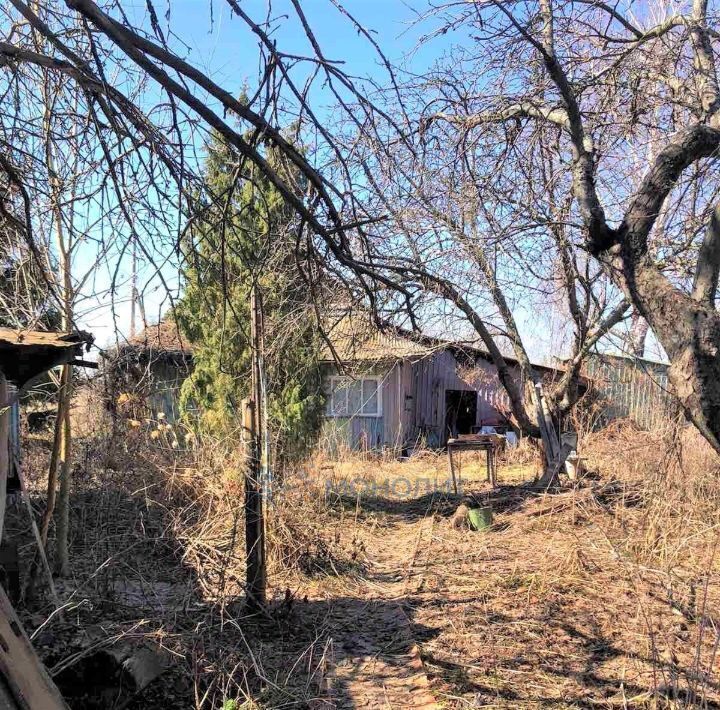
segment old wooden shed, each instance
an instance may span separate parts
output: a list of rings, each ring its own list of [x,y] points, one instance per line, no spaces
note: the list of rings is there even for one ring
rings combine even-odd
[[[153,325],[149,325],[140,333],[127,341],[107,350],[102,357],[105,363],[103,370],[109,407],[113,412],[121,396],[131,396],[138,402],[138,407],[148,411],[138,412],[138,416],[163,414],[169,422],[176,421],[180,417],[179,397],[181,385],[193,370],[192,346],[183,336],[175,321],[170,318]]]
[[[372,326],[366,312],[353,315],[328,316],[326,324],[327,344],[324,349],[322,366],[326,408],[321,443],[327,448],[377,449],[390,448],[398,452],[416,446],[442,447],[449,437],[478,430],[485,426],[508,427],[509,402],[488,352],[471,344],[422,336],[389,326],[379,328]],[[174,322],[167,320],[149,327],[135,338],[106,354],[105,376],[108,380],[109,401],[112,407],[123,393],[132,393],[138,397],[142,407],[151,412],[163,412],[170,422],[179,416],[179,393],[183,382],[193,369],[192,344],[185,341]],[[542,365],[534,365],[544,378],[550,380],[559,374],[558,369]],[[506,356],[506,360],[520,382],[520,369],[514,357]]]
[[[324,357],[324,385],[326,397],[326,414],[322,442],[326,448],[377,449],[389,447],[401,451],[417,446],[441,447],[451,436],[478,431],[485,427],[508,427],[509,400],[499,381],[496,368],[487,352],[470,344],[426,337],[388,326],[381,329],[371,326],[366,318],[361,315],[356,317],[344,316],[328,327],[328,345]],[[559,371],[543,365],[535,365],[544,378],[552,379]],[[520,369],[514,357],[505,357],[520,382]]]

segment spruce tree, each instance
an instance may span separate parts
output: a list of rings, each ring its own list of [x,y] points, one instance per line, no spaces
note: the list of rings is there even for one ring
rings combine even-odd
[[[235,151],[218,136],[213,137],[205,163],[206,191],[198,195],[190,215],[184,245],[184,294],[173,314],[193,348],[194,371],[181,388],[181,405],[185,418],[202,431],[222,435],[237,432],[241,419],[241,402],[250,392],[250,291],[254,279],[263,297],[265,329],[265,364],[269,425],[277,467],[302,456],[316,439],[324,404],[318,360],[319,342],[314,328],[308,291],[295,259],[294,215],[268,180],[249,167],[243,172]],[[274,162],[277,156],[267,147],[266,158]]]

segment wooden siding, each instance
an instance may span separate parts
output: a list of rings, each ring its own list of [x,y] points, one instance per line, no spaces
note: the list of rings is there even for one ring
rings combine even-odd
[[[478,400],[476,426],[495,425],[505,422],[501,410],[507,410],[509,402],[499,383],[494,365],[482,359],[466,372],[458,363],[451,351],[445,350],[420,359],[407,359],[385,364],[358,365],[349,373],[353,376],[381,375],[382,417],[326,417],[321,438],[322,448],[336,453],[340,448],[365,449],[392,448],[398,450],[422,443],[433,448],[443,446],[447,437],[445,430],[446,406],[446,390],[477,391]],[[326,392],[329,392],[330,377],[339,373],[335,366],[328,365],[325,372]]]
[[[329,402],[330,384],[330,377],[341,374],[355,377],[370,376],[379,376],[381,380],[380,390],[381,394],[381,416],[366,416],[358,415],[342,417],[326,415],[321,433],[320,444],[323,449],[333,454],[339,453],[343,448],[357,450],[377,450],[395,445],[396,437],[400,435],[403,426],[399,425],[398,394],[403,388],[403,372],[405,363],[401,361],[393,364],[373,363],[354,369],[350,372],[339,372],[337,366],[331,365],[325,366],[324,379],[325,392]]]
[[[386,448],[383,417],[369,417],[357,416],[355,417],[326,417],[323,423],[320,440],[320,445],[322,449],[332,456],[336,456],[344,450],[373,451]]]
[[[446,390],[474,391],[478,394],[476,426],[501,424],[505,420],[500,410],[508,408],[509,402],[499,383],[495,366],[484,360],[479,360],[470,368],[461,366],[450,351],[442,351],[429,358],[418,361],[413,364],[413,382],[412,395],[414,402],[414,418],[410,430],[412,440],[426,442],[428,446],[435,447],[443,445],[447,437],[445,430],[446,406]]]
[[[150,364],[150,376],[147,390],[146,403],[153,417],[157,417],[158,413],[164,413],[167,421],[174,424],[179,421],[181,415],[180,410],[180,390],[184,381],[188,375],[187,367],[179,367],[173,362],[158,361]]]

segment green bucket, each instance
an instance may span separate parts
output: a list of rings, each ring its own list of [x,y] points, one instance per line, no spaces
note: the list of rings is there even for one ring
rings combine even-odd
[[[469,509],[468,514],[469,523],[471,528],[476,531],[487,530],[491,526],[493,521],[492,508],[488,506],[484,507]]]

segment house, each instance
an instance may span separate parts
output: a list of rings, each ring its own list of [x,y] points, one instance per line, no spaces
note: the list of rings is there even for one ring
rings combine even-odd
[[[509,427],[510,402],[498,379],[496,368],[486,350],[471,345],[421,336],[398,328],[376,329],[363,317],[342,316],[328,330],[328,341],[323,361],[326,417],[321,441],[326,448],[376,449],[387,448],[406,450],[417,445],[440,447],[451,437],[481,430],[483,426]],[[561,370],[541,365],[534,365],[544,379],[552,380]],[[520,369],[516,359],[506,356],[507,361],[520,381]]]
[[[179,398],[181,385],[193,370],[192,349],[173,319],[164,319],[157,324],[148,326],[140,333],[127,341],[105,351],[102,356],[105,364],[103,368],[108,407],[112,413],[116,413],[118,402],[130,397],[130,404],[136,403],[138,411],[134,413],[139,417],[161,413],[172,423],[180,418]]]
[[[418,335],[402,329],[389,327],[380,330],[370,324],[366,313],[352,316],[345,314],[326,324],[327,342],[322,354],[323,388],[327,400],[321,442],[326,449],[391,449],[401,451],[419,445],[442,447],[450,437],[479,430],[485,426],[508,428],[509,400],[498,380],[496,368],[486,350],[472,345]],[[148,328],[136,337],[105,355],[109,406],[115,406],[121,395],[132,395],[149,412],[163,412],[171,423],[179,417],[179,394],[183,381],[192,371],[192,346],[183,339],[174,322],[166,320]],[[534,365],[543,378],[550,381],[562,372],[556,368]],[[520,369],[514,357],[505,357],[520,380]]]

